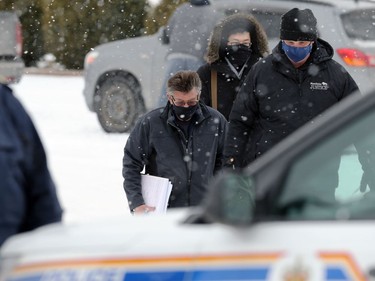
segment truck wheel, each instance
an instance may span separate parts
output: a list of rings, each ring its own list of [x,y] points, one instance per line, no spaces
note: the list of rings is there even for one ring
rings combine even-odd
[[[134,78],[130,76],[117,76],[109,76],[98,88],[95,98],[95,107],[99,121],[105,132],[116,132],[121,133],[128,132],[133,126],[138,116],[144,112],[144,108],[143,103],[140,99],[140,89],[138,84]]]

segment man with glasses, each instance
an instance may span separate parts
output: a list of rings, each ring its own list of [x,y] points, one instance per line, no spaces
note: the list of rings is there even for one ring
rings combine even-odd
[[[243,167],[262,155],[277,143],[294,131],[344,98],[358,90],[356,83],[344,68],[338,63],[332,59],[334,51],[330,44],[318,37],[317,22],[311,10],[307,9],[303,10],[293,8],[281,17],[280,41],[269,56],[261,60],[253,66],[243,83],[232,109],[229,119],[229,124],[224,153],[226,166],[235,167]]]
[[[146,213],[155,210],[154,206],[149,206],[145,204],[141,189],[141,173],[167,178],[171,181],[173,186],[168,207],[184,207],[198,205],[205,194],[207,183],[216,171],[221,168],[222,160],[222,154],[227,123],[225,117],[217,111],[198,101],[201,89],[201,82],[197,73],[193,71],[179,71],[169,79],[167,85],[167,92],[168,104],[163,108],[156,109],[141,117],[133,129],[128,139],[124,150],[123,165],[124,188],[126,193],[130,210],[135,213]]]

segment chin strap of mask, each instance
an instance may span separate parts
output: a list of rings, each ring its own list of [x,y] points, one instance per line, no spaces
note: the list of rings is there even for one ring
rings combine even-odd
[[[237,77],[239,79],[241,79],[243,73],[247,63],[249,59],[248,58],[242,67],[240,71],[237,71],[236,69],[227,57],[225,57],[226,62],[227,60],[228,65],[233,72]]]

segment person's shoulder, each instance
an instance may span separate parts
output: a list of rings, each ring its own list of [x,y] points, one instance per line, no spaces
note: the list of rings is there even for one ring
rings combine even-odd
[[[165,108],[166,107],[160,107],[155,109],[154,109],[147,112],[140,117],[142,119],[147,120],[151,120],[155,118],[160,117],[163,112],[164,112]]]
[[[254,64],[255,66],[255,64],[259,65],[262,64],[266,64],[271,63],[274,58],[274,55],[272,54],[270,54],[264,57],[259,57],[258,59]]]
[[[220,122],[224,122],[227,123],[227,121],[223,114],[218,111],[218,110],[213,108],[209,106],[204,105],[206,106],[204,107],[206,107],[208,112],[210,113],[211,117],[216,119],[217,118],[218,118]]]
[[[325,61],[325,64],[328,69],[334,73],[336,73],[337,76],[342,78],[345,77],[350,76],[349,72],[346,69],[342,64],[335,60],[335,59],[332,58]]]
[[[264,70],[268,71],[269,68],[272,67],[273,63],[273,54],[269,55],[268,56],[259,58],[251,67],[251,70],[252,72],[256,71],[260,71]]]
[[[211,71],[211,65],[208,63],[206,63],[202,65],[198,68],[197,72],[200,76],[203,75],[201,76],[205,75]]]
[[[155,120],[161,119],[160,118],[160,117],[164,110],[164,107],[160,107],[152,110],[145,113],[139,117],[135,126],[139,126],[143,124],[152,122]]]
[[[326,60],[326,62],[328,65],[336,68],[336,67],[340,69],[341,70],[345,70],[343,71],[348,72],[344,69],[346,68],[340,63],[334,59],[333,58],[329,58],[331,59]]]
[[[2,97],[6,97],[9,98],[9,97],[13,99],[13,98],[15,99],[14,95],[13,97],[13,92],[11,88],[8,86],[4,84],[1,84],[0,82],[0,93]]]
[[[12,91],[10,87],[8,85],[0,83],[0,90],[3,91]]]
[[[18,98],[14,95],[13,91],[9,86],[2,84],[0,84],[0,98],[2,105],[7,107],[11,113],[15,113],[15,116],[18,118],[24,117],[25,115],[28,116],[22,104]],[[20,115],[21,116],[18,116],[16,115]]]

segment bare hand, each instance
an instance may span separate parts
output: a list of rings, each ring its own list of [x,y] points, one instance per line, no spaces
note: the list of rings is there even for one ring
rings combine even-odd
[[[134,214],[138,215],[147,214],[150,212],[154,212],[155,211],[155,207],[150,206],[143,204],[145,205],[141,205],[137,207],[133,210]]]

